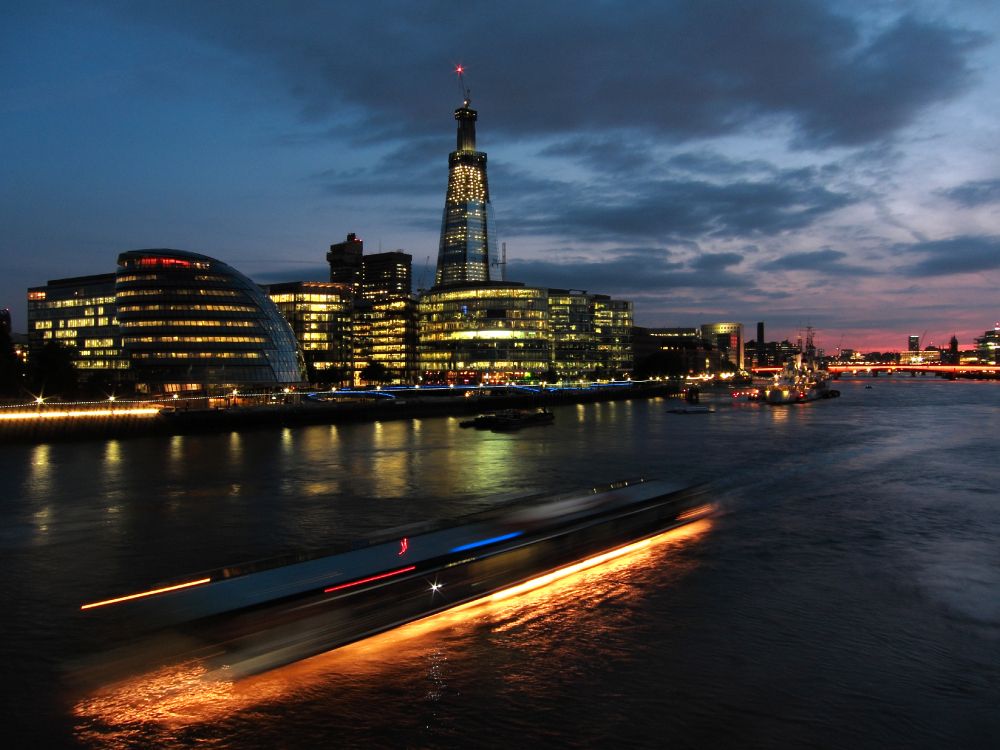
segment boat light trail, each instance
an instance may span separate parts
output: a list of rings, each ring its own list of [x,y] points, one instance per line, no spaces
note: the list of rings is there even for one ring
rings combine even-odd
[[[459,552],[477,548],[498,542],[518,537],[523,534],[523,530],[502,535],[458,546],[451,549],[450,552]]]
[[[191,587],[207,583],[211,581],[211,577],[206,577],[201,579],[152,590],[82,605],[80,609],[85,610],[99,607],[130,600],[148,597],[163,593]]]
[[[359,585],[373,581],[393,576],[414,570],[416,566],[412,565],[406,567],[351,582],[338,585],[324,589],[324,593],[331,593],[331,592]]]
[[[676,516],[676,520],[682,520],[698,516],[713,510],[714,506],[711,504],[703,504],[683,512]]]

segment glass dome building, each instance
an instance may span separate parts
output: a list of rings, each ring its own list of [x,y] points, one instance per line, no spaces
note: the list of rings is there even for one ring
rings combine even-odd
[[[231,267],[208,256],[176,250],[156,249],[128,251],[119,255],[116,282],[117,315],[123,346],[137,390],[150,393],[188,391],[215,393],[232,388],[268,388],[300,383],[304,378],[304,362],[292,330],[276,306],[258,285]]]

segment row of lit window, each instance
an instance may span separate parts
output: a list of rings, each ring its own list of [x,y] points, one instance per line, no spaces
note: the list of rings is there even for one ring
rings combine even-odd
[[[480,360],[464,361],[455,363],[456,367],[476,371],[496,372],[508,369],[512,371],[537,370],[546,370],[549,366],[548,360]],[[426,359],[422,357],[420,361],[420,367],[425,370],[438,369],[439,365],[433,359]]]
[[[119,312],[127,313],[136,312],[163,312],[167,311],[188,312],[257,312],[257,308],[253,306],[243,305],[190,304],[151,304],[147,305],[124,305],[119,307]]]
[[[258,359],[262,359],[263,353],[256,351],[224,352],[197,352],[175,351],[167,351],[165,352],[133,352],[129,355],[134,359]]]
[[[118,283],[140,282],[153,281],[168,281],[174,277],[170,274],[149,273],[145,274],[128,274],[118,275],[116,279]],[[193,280],[197,282],[230,282],[229,277],[216,274],[197,274],[193,276]]]
[[[263,343],[267,340],[261,336],[144,336],[132,337],[128,336],[123,338],[123,343],[127,344],[144,343]]]
[[[504,287],[500,288],[484,287],[449,291],[435,292],[426,296],[421,300],[420,307],[424,308],[425,304],[444,303],[462,304],[473,299],[486,299],[507,300],[529,298],[544,301],[547,296],[545,290],[535,287]]]
[[[73,363],[79,369],[129,369],[129,361],[120,359],[95,359],[93,360],[80,360]]]
[[[331,292],[322,294],[312,293],[281,293],[269,295],[274,303],[314,303],[341,304],[350,299],[349,295],[345,293]]]
[[[242,292],[236,290],[224,289],[209,289],[201,288],[197,289],[179,288],[169,288],[165,289],[126,289],[118,291],[118,297],[149,296],[161,296],[165,295],[174,296],[186,295],[201,296],[228,297],[239,297],[244,296]]]
[[[43,302],[37,302],[30,307],[35,310],[58,309],[72,307],[112,304],[116,301],[114,296],[106,296],[104,297],[78,298],[59,300],[50,300]],[[46,292],[29,292],[28,299],[31,301],[46,300]]]
[[[171,328],[182,327],[223,327],[252,328],[257,326],[257,322],[252,320],[193,320],[178,319],[174,320],[133,320],[123,321],[122,328],[153,327],[167,327]]]

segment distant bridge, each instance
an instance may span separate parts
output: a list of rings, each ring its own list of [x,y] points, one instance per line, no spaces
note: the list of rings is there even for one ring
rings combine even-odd
[[[876,375],[881,372],[889,373],[900,372],[941,374],[950,375],[972,375],[979,374],[991,377],[997,377],[1000,373],[1000,365],[907,364],[882,364],[856,363],[854,364],[828,365],[828,371],[834,374],[849,374],[853,375],[864,374]],[[781,372],[782,367],[758,367],[752,369],[752,374],[768,375]]]

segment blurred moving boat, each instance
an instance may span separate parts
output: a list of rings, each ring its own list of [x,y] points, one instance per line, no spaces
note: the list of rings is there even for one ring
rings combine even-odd
[[[211,671],[224,668],[227,678],[256,673],[328,650],[526,582],[702,518],[715,510],[704,490],[640,478],[555,496],[529,496],[453,522],[388,532],[385,537],[349,551],[301,556],[234,566],[81,606],[86,617],[105,618],[114,632],[145,632],[147,636],[131,648],[90,661],[90,675],[80,677],[84,682],[104,684],[146,664],[154,653],[162,660],[204,658]]]

